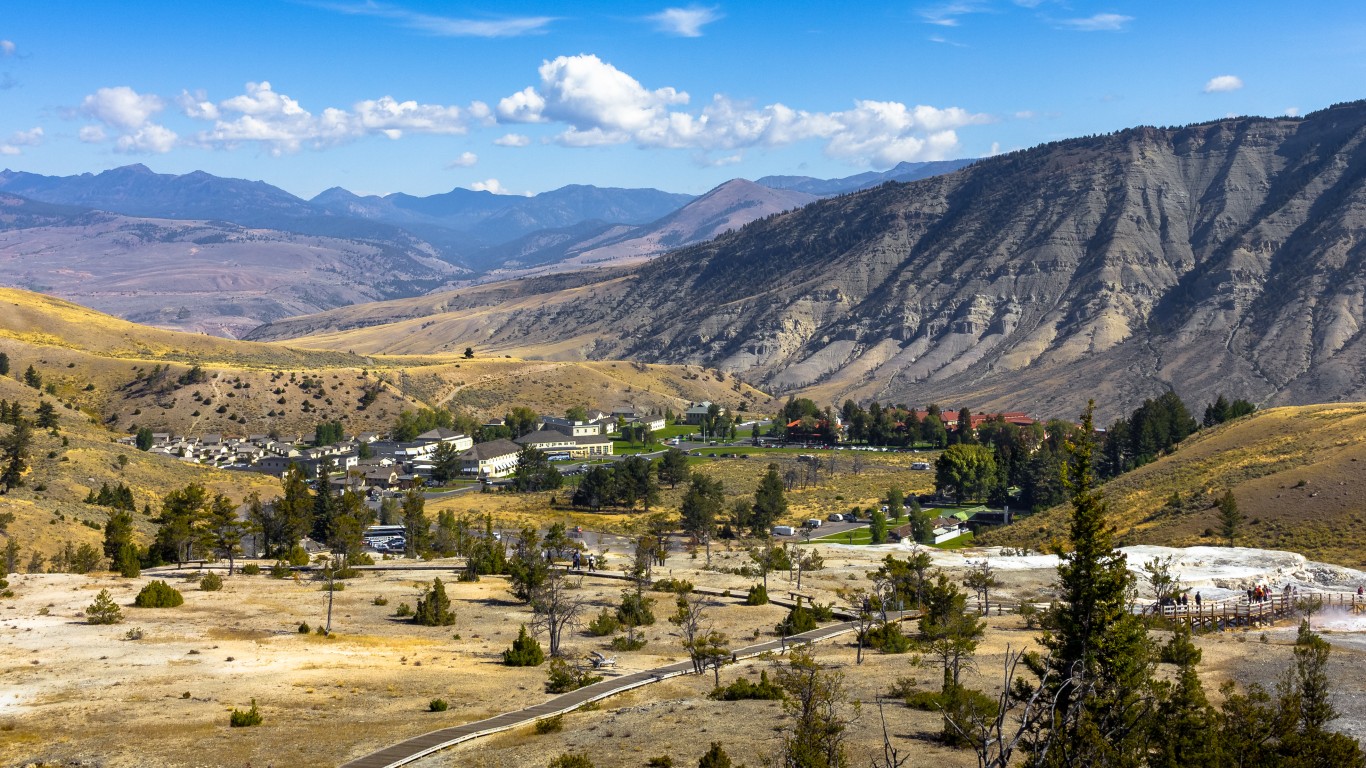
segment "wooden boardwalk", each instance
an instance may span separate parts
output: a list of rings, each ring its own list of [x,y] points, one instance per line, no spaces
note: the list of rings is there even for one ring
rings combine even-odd
[[[1158,612],[1170,620],[1184,622],[1197,629],[1222,629],[1268,624],[1301,613],[1301,605],[1308,600],[1318,601],[1319,606],[1314,611],[1333,609],[1361,613],[1366,612],[1366,597],[1348,593],[1303,592],[1291,595],[1279,592],[1262,599],[1250,601],[1242,597],[1217,601],[1203,601],[1201,605],[1170,605],[1162,607],[1153,606],[1147,611],[1154,614]]]
[[[569,712],[588,704],[623,692],[693,672],[692,662],[688,660],[648,670],[620,675],[553,698],[541,704],[478,721],[426,733],[345,763],[341,768],[391,768],[404,765],[441,750],[464,742],[529,724],[538,720]],[[752,658],[768,652],[782,653],[792,646],[825,640],[855,631],[854,622],[842,622],[782,639],[763,642],[733,651],[733,659],[737,661]],[[914,615],[908,612],[896,617],[903,620]]]

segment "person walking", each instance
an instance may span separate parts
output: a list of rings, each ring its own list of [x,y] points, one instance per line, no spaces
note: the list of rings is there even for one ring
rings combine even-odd
[[[1194,600],[1197,611],[1201,608],[1202,601],[1201,592],[1197,591],[1194,596]]]

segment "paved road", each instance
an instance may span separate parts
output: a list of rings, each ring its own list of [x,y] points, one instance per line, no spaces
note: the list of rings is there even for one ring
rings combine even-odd
[[[589,703],[629,690],[692,672],[692,662],[685,661],[644,671],[624,674],[553,698],[544,703],[479,721],[426,733],[345,763],[341,768],[393,768],[407,764],[438,751],[474,739],[526,725],[538,720],[569,712]],[[767,652],[783,653],[789,646],[825,640],[855,631],[854,622],[842,622],[781,640],[767,641],[736,650],[733,655],[735,660],[748,659]]]

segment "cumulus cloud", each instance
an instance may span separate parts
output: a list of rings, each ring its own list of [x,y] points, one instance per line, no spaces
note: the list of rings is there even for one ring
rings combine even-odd
[[[154,123],[150,123],[132,133],[124,134],[116,139],[115,146],[116,151],[129,154],[139,154],[150,153],[161,154],[171,151],[174,147],[178,138],[176,133],[160,125]]]
[[[94,93],[85,97],[80,108],[81,112],[102,122],[111,127],[127,130],[135,130],[146,124],[152,116],[163,110],[164,104],[160,97],[152,94],[139,94],[127,85],[109,88],[101,88]]]
[[[0,145],[0,155],[12,156],[21,154],[21,147],[36,146],[42,142],[44,131],[42,127],[36,127],[26,131],[17,131],[10,135],[7,141]]]
[[[723,17],[718,7],[690,6],[686,8],[669,8],[647,17],[661,32],[680,37],[702,37],[702,27],[718,20]]]
[[[556,139],[562,145],[577,147],[633,143],[642,147],[731,152],[750,147],[776,147],[810,139],[825,141],[827,155],[862,163],[890,164],[904,160],[939,159],[948,156],[958,147],[956,128],[990,122],[993,118],[954,107],[946,108],[858,99],[850,110],[835,112],[806,112],[778,104],[755,106],[718,95],[699,110],[676,109],[689,103],[689,94],[672,88],[649,89],[626,73],[590,54],[547,60],[539,69],[541,82],[499,102],[499,116],[510,122],[557,122],[567,127]]]
[[[84,126],[79,133],[80,140],[87,143],[99,143],[106,139],[105,127],[112,129],[119,134],[114,140],[116,151],[131,154],[169,152],[176,144],[179,136],[173,131],[151,120],[166,107],[160,96],[152,94],[139,94],[127,85],[100,89],[83,99],[79,112],[104,124],[103,126]]]
[[[397,6],[373,2],[359,3],[318,3],[319,6],[342,14],[376,17],[392,20],[405,27],[436,36],[500,38],[544,33],[555,18],[542,16],[471,19],[438,16],[411,11]]]
[[[217,105],[207,99],[206,95],[202,90],[192,94],[187,91],[183,91],[176,101],[184,115],[193,119],[210,121],[215,120],[219,117],[219,111]]]
[[[1079,31],[1122,31],[1129,22],[1133,21],[1135,17],[1111,13],[1100,13],[1089,17],[1065,19],[1060,22],[1062,26]]]
[[[42,142],[44,135],[44,129],[41,127],[35,127],[26,131],[15,131],[9,138],[7,143],[14,146],[37,146]]]
[[[476,191],[487,191],[496,194],[511,194],[511,192],[503,186],[499,180],[495,178],[491,178],[484,181],[477,181],[469,185],[469,189]]]
[[[478,162],[478,158],[476,154],[472,152],[467,151],[462,153],[459,157],[447,164],[446,168],[460,168],[473,166]]]
[[[1233,75],[1221,75],[1212,78],[1206,83],[1203,89],[1203,93],[1218,93],[1235,91],[1242,88],[1244,84],[1242,80],[1238,77]]]
[[[495,145],[507,147],[523,147],[528,146],[531,142],[531,138],[523,134],[513,133],[509,133],[493,141]]]
[[[397,140],[407,133],[451,135],[467,133],[470,115],[460,107],[401,101],[389,96],[357,102],[350,110],[328,107],[315,115],[290,96],[276,91],[268,81],[246,84],[244,93],[214,104],[191,99],[187,109],[214,123],[212,127],[200,133],[196,140],[207,146],[229,148],[245,142],[257,142],[268,146],[273,153],[295,152],[304,146],[320,147],[347,142],[369,135],[380,135]],[[481,114],[488,114],[487,105],[481,105]]]
[[[1300,117],[1300,109],[1297,107],[1289,107],[1284,111],[1284,115],[1288,117]]]
[[[15,43],[7,39],[0,39],[0,57],[6,57],[13,56],[17,50]]]

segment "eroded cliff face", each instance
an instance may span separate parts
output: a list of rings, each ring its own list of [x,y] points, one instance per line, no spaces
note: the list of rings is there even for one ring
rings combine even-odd
[[[480,312],[486,345],[550,349],[556,355],[712,364],[779,392],[801,390],[830,401],[848,397],[914,402],[948,398],[977,407],[1029,407],[1053,416],[1073,413],[1093,396],[1115,413],[1169,387],[1196,403],[1222,392],[1270,404],[1366,398],[1366,343],[1363,338],[1366,280],[1362,234],[1366,223],[1366,103],[1352,103],[1296,119],[1243,118],[1175,129],[1137,128],[1106,136],[1064,141],[979,162],[957,173],[910,184],[895,184],[820,202],[662,258],[633,273],[509,307],[473,300],[466,312]]]

